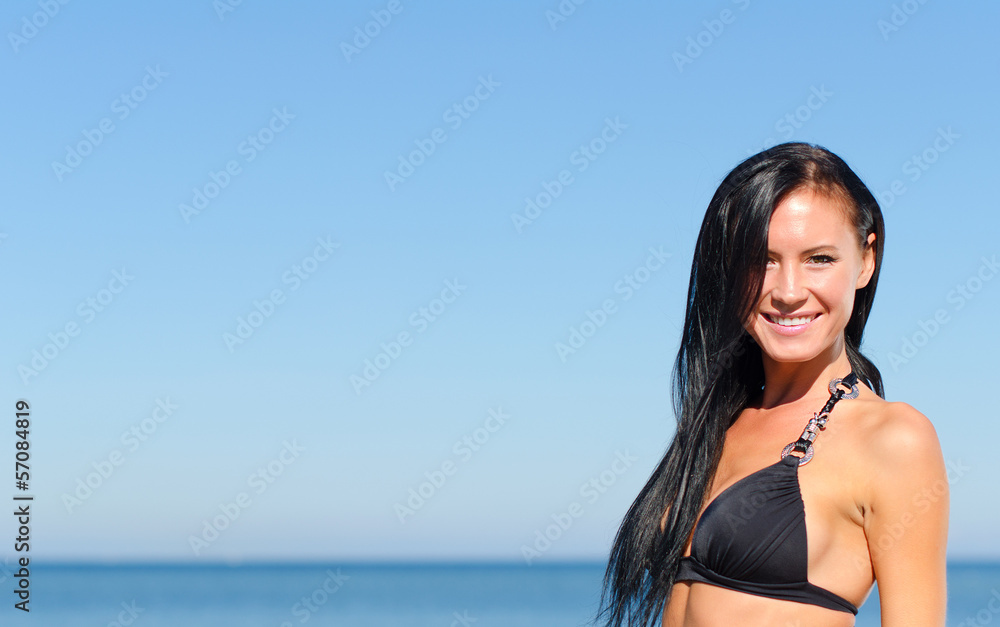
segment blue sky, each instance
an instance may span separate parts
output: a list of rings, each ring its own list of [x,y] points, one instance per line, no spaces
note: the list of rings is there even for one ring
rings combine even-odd
[[[1000,10],[995,4],[723,2],[677,7],[651,3],[562,2],[509,3],[305,2],[287,4],[199,2],[59,5],[17,0],[1,10],[7,45],[0,57],[6,87],[0,175],[6,199],[0,221],[3,280],[3,386],[11,425],[17,398],[30,401],[34,556],[67,560],[438,559],[520,559],[546,526],[563,521],[565,529],[534,560],[603,559],[623,514],[661,456],[673,432],[669,390],[695,237],[709,199],[724,174],[752,152],[789,139],[819,143],[843,157],[881,199],[887,230],[885,260],[863,350],[881,367],[889,400],[905,400],[933,420],[953,474],[949,556],[1000,558],[995,481],[1000,464],[984,445],[1000,436],[988,391],[995,384],[999,283],[991,280],[1000,223],[988,185],[995,172],[998,47],[992,29]],[[594,331],[573,352],[558,352],[575,331]],[[11,457],[16,437],[10,427],[0,439]]]

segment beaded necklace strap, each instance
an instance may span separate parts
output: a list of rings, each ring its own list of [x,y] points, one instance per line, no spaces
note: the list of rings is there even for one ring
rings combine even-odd
[[[858,377],[853,371],[844,378],[834,378],[829,385],[831,396],[822,409],[810,419],[801,436],[795,441],[785,446],[781,453],[782,460],[794,449],[805,454],[798,461],[799,466],[806,464],[812,459],[814,453],[812,444],[817,434],[817,429],[824,430],[830,413],[834,405],[840,400],[857,398],[859,394],[857,385]],[[842,384],[849,387],[851,391],[847,392],[844,388],[838,387]]]

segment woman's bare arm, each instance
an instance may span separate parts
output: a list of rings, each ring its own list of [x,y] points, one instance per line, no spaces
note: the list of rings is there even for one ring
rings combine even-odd
[[[885,418],[874,431],[868,450],[871,462],[864,524],[881,603],[881,624],[885,627],[944,627],[946,616],[946,553],[949,507],[949,486],[946,468],[937,434],[930,420],[911,406],[899,402],[887,404]]]

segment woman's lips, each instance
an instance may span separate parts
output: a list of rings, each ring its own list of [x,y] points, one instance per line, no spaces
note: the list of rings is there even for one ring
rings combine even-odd
[[[815,314],[811,320],[803,324],[788,326],[781,325],[771,320],[768,315],[761,313],[761,317],[774,332],[783,336],[795,336],[805,332],[818,318],[822,314]],[[798,316],[790,316],[794,318]]]

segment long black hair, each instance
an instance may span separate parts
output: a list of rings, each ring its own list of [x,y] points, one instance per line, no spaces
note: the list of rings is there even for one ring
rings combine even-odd
[[[866,287],[856,290],[853,311],[844,333],[847,355],[855,374],[881,397],[885,397],[880,372],[860,351],[862,336],[873,302],[882,261],[884,228],[881,211],[872,193],[842,159],[819,145],[797,142],[779,144],[744,160],[726,176],[709,203],[696,244],[690,277],[682,337],[672,374],[672,393],[677,429],[668,449],[624,517],[613,544],[604,578],[597,620],[608,626],[637,625],[645,627],[658,619],[670,597],[682,553],[719,462],[727,429],[764,385],[762,354],[742,323],[754,312],[764,280],[770,219],[776,206],[793,191],[808,187],[836,201],[855,228],[860,248],[864,251],[869,233],[875,233],[875,270]]]

